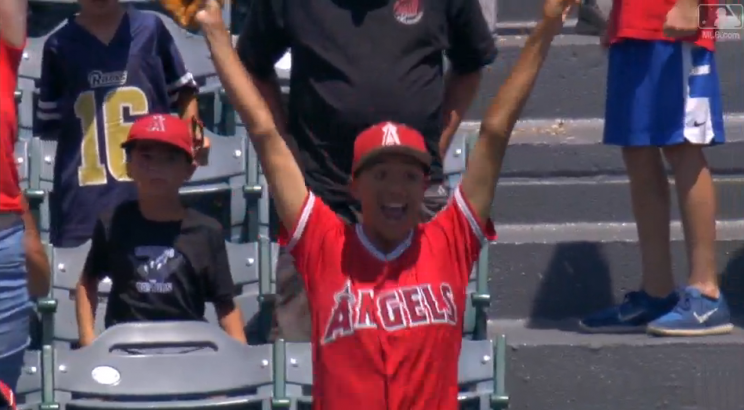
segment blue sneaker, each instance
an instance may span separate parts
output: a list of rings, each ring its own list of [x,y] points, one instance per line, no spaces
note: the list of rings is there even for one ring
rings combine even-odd
[[[647,330],[650,334],[660,336],[699,336],[729,334],[733,329],[733,325],[730,320],[730,310],[722,294],[717,300],[704,295],[696,288],[687,286],[682,294],[678,303],[671,312],[649,323]]]
[[[674,308],[678,301],[678,294],[675,292],[664,298],[655,298],[642,291],[634,291],[626,294],[622,303],[618,305],[605,309],[587,317],[580,321],[579,325],[582,330],[592,333],[626,333],[645,332],[647,324],[667,314]]]

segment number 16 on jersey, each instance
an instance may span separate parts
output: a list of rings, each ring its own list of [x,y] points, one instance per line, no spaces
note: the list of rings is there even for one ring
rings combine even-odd
[[[81,145],[81,164],[78,170],[78,178],[80,186],[103,185],[108,182],[107,173],[111,175],[116,181],[129,181],[126,171],[125,156],[121,144],[126,141],[132,122],[125,121],[124,109],[127,108],[129,116],[141,116],[149,113],[149,104],[146,94],[140,89],[136,87],[120,87],[107,92],[101,101],[97,101],[95,91],[91,90],[81,93],[75,101],[74,110],[76,117],[80,120],[83,133],[83,137]],[[99,130],[98,114],[100,106],[102,126]],[[103,141],[104,152],[101,152],[100,141]],[[99,135],[100,130],[104,135]]]

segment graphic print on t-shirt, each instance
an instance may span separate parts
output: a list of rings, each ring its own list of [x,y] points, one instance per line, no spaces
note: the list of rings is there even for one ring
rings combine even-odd
[[[373,289],[352,289],[351,282],[347,281],[344,287],[333,296],[335,303],[331,311],[321,343],[325,345],[352,334],[356,331],[381,327],[388,332],[420,326],[445,324],[457,327],[458,315],[452,288],[446,281],[438,285],[426,284],[411,285],[382,290],[376,294]]]
[[[140,293],[171,293],[174,287],[170,281],[171,276],[185,268],[186,261],[183,255],[172,247],[162,246],[141,246],[135,248],[133,254],[129,256],[135,268],[138,275],[138,279],[135,286]]]

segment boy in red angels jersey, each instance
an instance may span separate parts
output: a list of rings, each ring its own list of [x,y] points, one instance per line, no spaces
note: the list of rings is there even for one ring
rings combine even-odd
[[[512,129],[529,94],[554,36],[560,31],[565,12],[575,0],[546,0],[543,20],[536,26],[511,74],[487,112],[466,172],[448,205],[427,223],[419,223],[419,207],[424,198],[431,159],[421,133],[407,126],[390,122],[377,124],[362,132],[355,140],[350,189],[363,206],[360,225],[346,225],[324,202],[307,189],[303,174],[275,125],[271,112],[246,73],[231,44],[217,2],[212,0],[196,15],[208,40],[215,67],[232,103],[244,121],[259,158],[284,228],[283,243],[294,257],[305,283],[311,307],[315,409],[344,410],[363,403],[366,410],[456,409],[458,405],[457,369],[462,339],[462,321],[469,274],[482,246],[496,237],[489,215],[496,183]]]
[[[630,182],[632,203],[638,230],[643,278],[640,290],[628,293],[622,304],[601,311],[582,320],[582,328],[592,332],[614,332],[643,331],[662,336],[690,336],[729,333],[732,329],[729,309],[718,286],[715,262],[715,193],[710,170],[703,152],[703,147],[724,143],[723,114],[716,63],[714,58],[715,40],[714,20],[718,7],[713,7],[710,0],[614,0],[604,44],[609,47],[609,60],[604,140],[606,144],[621,146]],[[674,291],[670,244],[670,187],[664,165],[664,158],[672,169],[689,259],[690,277],[687,287],[678,293]]]

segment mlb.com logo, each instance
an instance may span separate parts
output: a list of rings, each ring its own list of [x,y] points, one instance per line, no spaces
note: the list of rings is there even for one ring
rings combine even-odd
[[[713,38],[717,40],[737,40],[741,38],[742,30],[744,27],[744,5],[740,4],[709,4],[699,5],[699,28],[703,29],[702,36],[709,39]]]

